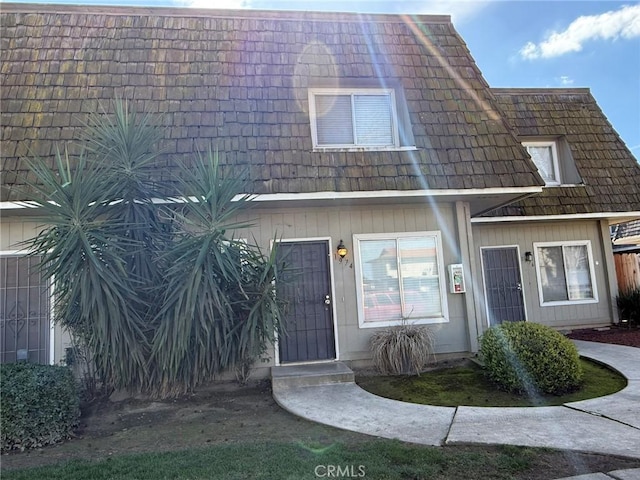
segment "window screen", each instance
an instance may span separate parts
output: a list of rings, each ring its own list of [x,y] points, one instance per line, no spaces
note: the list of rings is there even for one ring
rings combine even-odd
[[[344,93],[313,92],[311,100],[313,104],[312,123],[315,127],[316,146],[328,146],[347,147],[352,146],[375,147],[394,147],[398,145],[397,121],[395,117],[394,97],[391,91],[375,90],[358,90]]]
[[[355,120],[357,145],[393,145],[392,117],[392,113],[389,95],[355,95],[353,99],[354,100]]]
[[[322,145],[337,144],[354,144],[353,129],[353,123],[351,101],[351,97],[347,95],[318,95],[315,97],[316,105],[316,119],[318,144]]]

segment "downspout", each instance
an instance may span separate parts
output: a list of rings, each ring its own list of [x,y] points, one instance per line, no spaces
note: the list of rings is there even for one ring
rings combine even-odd
[[[606,296],[608,297],[610,318],[612,323],[617,324],[620,322],[616,298],[618,294],[618,288],[613,249],[609,227],[607,220],[602,219],[598,223],[600,234],[600,239],[603,265],[605,277],[605,284]]]
[[[479,347],[478,338],[481,333],[480,319],[477,314],[476,303],[476,263],[474,251],[474,244],[471,223],[470,207],[468,202],[457,201],[455,205],[456,209],[456,222],[458,234],[458,241],[460,248],[461,261],[465,269],[464,280],[466,287],[466,293],[464,293],[465,310],[467,319],[467,327],[469,351],[474,353],[478,351]]]

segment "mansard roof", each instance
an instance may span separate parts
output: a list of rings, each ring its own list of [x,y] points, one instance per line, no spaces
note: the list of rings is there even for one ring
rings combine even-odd
[[[535,167],[504,118],[496,101],[467,48],[447,16],[374,15],[297,12],[203,10],[155,8],[62,6],[4,3],[0,15],[1,110],[2,142],[0,157],[3,172],[1,200],[19,200],[27,172],[23,159],[34,154],[51,159],[55,148],[77,137],[89,113],[109,108],[112,98],[130,99],[139,111],[152,112],[166,129],[162,156],[155,174],[158,182],[172,182],[172,165],[212,146],[221,151],[225,171],[248,170],[251,193],[361,192],[387,190],[520,188],[543,185]],[[405,103],[415,150],[395,151],[313,151],[307,90],[313,86],[392,86]]]
[[[543,192],[493,212],[491,216],[523,216],[585,214],[603,212],[640,212],[640,165],[609,122],[588,89],[508,89],[491,89],[507,121],[514,127],[516,134],[521,141],[529,141],[538,139],[557,140],[568,147],[568,160],[574,163],[580,181],[571,184],[545,188]]]

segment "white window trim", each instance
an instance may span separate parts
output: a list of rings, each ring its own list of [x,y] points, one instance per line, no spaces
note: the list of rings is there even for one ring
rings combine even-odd
[[[545,179],[546,186],[560,186],[562,183],[561,173],[559,167],[558,155],[557,150],[557,146],[555,141],[529,141],[521,143],[525,148],[530,147],[550,147],[551,149],[553,167],[555,175],[556,181],[548,181]],[[539,167],[537,171],[540,171]]]
[[[533,244],[535,259],[535,268],[538,285],[539,301],[541,307],[571,305],[590,304],[599,303],[593,256],[592,252],[591,243],[588,239],[584,241],[568,241],[546,242],[534,242]],[[591,285],[593,293],[593,298],[574,300],[568,300],[545,302],[544,300],[541,275],[540,270],[539,247],[559,247],[571,246],[586,246],[589,263],[589,272],[591,281]],[[563,250],[563,266],[564,264],[564,248]],[[565,266],[565,280],[567,278]],[[564,286],[568,288],[569,285]]]
[[[314,151],[378,151],[415,150],[416,146],[408,147],[401,147],[399,139],[398,114],[397,114],[395,94],[394,89],[382,88],[312,88],[308,90],[308,99],[312,138],[313,147]],[[340,144],[318,145],[316,106],[315,95],[349,95],[353,98],[354,95],[380,95],[382,94],[389,95],[391,100],[391,113],[393,145],[370,145]],[[353,122],[353,127],[355,130],[355,122]]]
[[[49,285],[50,291],[49,302],[49,364],[54,366],[56,353],[55,350],[55,342],[56,340],[55,335],[56,331],[54,319],[55,293],[53,280],[49,280]],[[31,252],[26,250],[0,250],[0,257],[27,257]]]
[[[421,231],[417,232],[386,233],[364,234],[353,234],[354,259],[356,282],[356,296],[359,328],[377,328],[401,325],[403,320],[370,322],[365,322],[364,302],[363,273],[360,258],[360,240],[396,240],[401,238],[422,237],[435,237],[436,243],[436,253],[438,264],[438,273],[440,292],[440,298],[443,316],[437,317],[414,319],[406,319],[406,323],[415,325],[449,323],[449,316],[447,298],[447,284],[446,280],[441,235],[441,231]]]

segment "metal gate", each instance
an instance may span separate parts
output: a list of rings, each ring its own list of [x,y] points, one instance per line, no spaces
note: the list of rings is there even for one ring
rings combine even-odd
[[[481,248],[486,302],[489,327],[509,321],[526,321],[519,256],[518,247]]]
[[[9,363],[23,360],[34,363],[49,364],[50,324],[50,293],[47,284],[42,278],[37,269],[41,257],[34,256],[2,255],[0,259],[0,362]]]
[[[278,256],[287,266],[285,277],[278,287],[278,295],[282,295],[287,302],[284,325],[284,332],[279,338],[280,363],[329,360],[336,358],[336,352],[332,308],[329,246],[328,241],[322,241],[282,242],[278,244]]]

